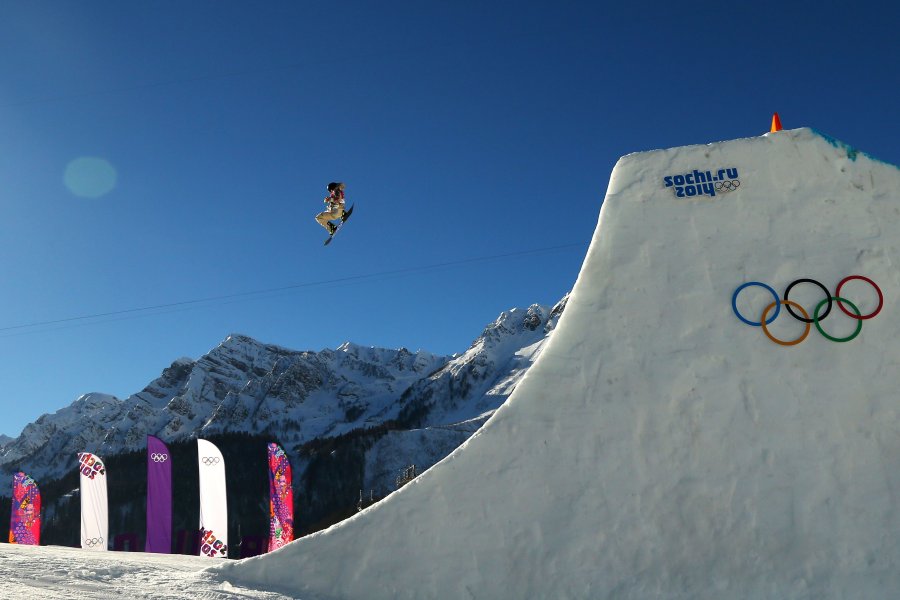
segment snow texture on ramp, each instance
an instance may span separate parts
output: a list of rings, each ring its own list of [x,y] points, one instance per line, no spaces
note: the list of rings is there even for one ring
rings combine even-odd
[[[900,588],[900,397],[900,340],[896,302],[900,281],[900,171],[806,128],[748,139],[628,155],[615,166],[592,243],[558,329],[519,387],[482,430],[446,459],[382,503],[326,531],[301,539],[270,555],[217,567],[218,577],[243,585],[263,585],[307,598],[373,599],[378,598],[795,598],[894,597]],[[884,294],[883,308],[850,343],[834,343],[813,327],[803,343],[783,348],[737,318],[731,306],[734,291],[745,282],[766,282],[782,299],[787,285],[800,278],[819,280],[833,295],[839,282],[851,274],[871,278]],[[878,307],[876,288],[857,278],[845,284],[840,292],[865,315]],[[773,298],[763,287],[751,285],[737,297],[737,309],[754,321]],[[820,327],[833,338],[851,336],[857,324],[835,305]],[[789,340],[802,334],[806,326],[783,310],[769,328],[774,337]],[[824,294],[815,284],[801,283],[789,295],[810,314]]]

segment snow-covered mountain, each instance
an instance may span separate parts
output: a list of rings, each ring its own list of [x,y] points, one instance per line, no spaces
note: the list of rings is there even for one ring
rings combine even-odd
[[[567,296],[552,308],[533,304],[528,310],[517,309],[502,313],[498,319],[486,328],[465,353],[450,360],[446,366],[430,376],[413,384],[398,401],[400,427],[384,435],[366,454],[365,487],[382,496],[394,489],[395,475],[405,467],[414,464],[420,473],[442,459],[474,433],[505,401],[536,359],[563,311],[567,301]]]
[[[553,308],[539,305],[505,312],[484,330],[465,353],[449,357],[427,353],[359,346],[348,342],[334,350],[296,351],[266,344],[241,335],[231,335],[200,359],[179,358],[143,390],[123,400],[101,393],[87,393],[69,406],[27,425],[17,439],[0,440],[0,473],[5,476],[21,468],[39,480],[53,479],[73,468],[76,452],[91,451],[106,457],[123,452],[143,449],[149,433],[171,442],[224,433],[241,432],[270,435],[295,455],[305,443],[381,426],[386,433],[366,454],[366,487],[382,495],[393,489],[397,470],[412,463],[422,472],[467,439],[499,407],[536,357],[564,308],[566,297]]]
[[[550,598],[787,599],[897,598],[900,587],[900,432],[896,391],[900,384],[900,321],[891,299],[900,285],[900,170],[812,129],[797,129],[753,138],[632,154],[620,159],[613,170],[595,233],[562,318],[534,365],[495,415],[459,449],[402,490],[346,522],[256,559],[222,562],[213,569],[219,583],[285,591],[299,598],[384,599]],[[787,310],[768,316],[773,307],[791,305],[814,319],[799,319]],[[826,321],[821,309],[833,299],[838,304]],[[787,293],[796,284],[806,283],[804,292]]]

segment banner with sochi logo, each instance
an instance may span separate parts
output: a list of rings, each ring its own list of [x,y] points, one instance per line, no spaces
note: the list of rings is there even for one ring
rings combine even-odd
[[[40,491],[35,481],[23,472],[18,472],[13,476],[11,521],[9,537],[9,544],[39,545],[41,518],[41,496]]]
[[[198,439],[199,494],[200,498],[200,556],[215,558],[226,558],[228,549],[227,544],[227,534],[228,524],[225,469],[224,459],[219,449],[208,440]]]
[[[87,452],[79,454],[81,510],[81,547],[88,550],[99,551],[106,551],[108,540],[108,512],[106,470],[104,463],[99,456]]]
[[[293,540],[293,507],[292,474],[291,466],[287,456],[282,448],[277,443],[268,443],[269,482],[270,496],[270,524],[269,539],[267,551],[272,552]]]
[[[172,481],[171,454],[168,448],[158,437],[147,435],[147,495],[146,518],[146,537],[145,552],[160,553],[171,553],[172,541]]]

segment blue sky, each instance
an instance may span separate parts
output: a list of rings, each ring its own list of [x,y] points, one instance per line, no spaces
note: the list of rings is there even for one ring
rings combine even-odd
[[[335,347],[343,342],[446,353],[461,352],[502,310],[534,303],[553,304],[572,288],[593,231],[610,172],[619,157],[630,152],[758,135],[766,132],[774,109],[787,128],[811,126],[889,162],[900,164],[897,111],[900,74],[897,3],[633,3],[611,6],[598,2],[195,2],[0,2],[0,388],[4,413],[0,433],[17,436],[24,425],[92,390],[124,397],[138,391],[179,356],[197,358],[234,332],[298,350]],[[321,208],[326,182],[344,180],[355,216],[330,247],[313,217]]]

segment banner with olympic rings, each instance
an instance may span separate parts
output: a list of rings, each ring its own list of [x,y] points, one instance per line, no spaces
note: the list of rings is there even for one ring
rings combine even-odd
[[[145,552],[160,553],[171,553],[172,523],[172,464],[170,451],[161,439],[151,435],[147,435],[147,494],[146,517],[146,535]]]
[[[214,558],[226,558],[228,549],[227,544],[228,522],[225,467],[224,459],[220,450],[211,442],[198,438],[199,495],[200,499],[200,521],[199,526],[201,538],[199,555]]]
[[[104,463],[99,456],[87,452],[79,454],[80,478],[81,514],[81,548],[96,551],[106,551],[108,540],[108,509],[106,471]]]
[[[39,545],[41,520],[41,493],[35,481],[23,472],[17,472],[13,477],[11,521],[9,539],[9,544]]]
[[[825,339],[839,343],[848,342],[856,338],[861,333],[863,321],[873,318],[881,312],[884,302],[882,290],[872,279],[859,275],[852,275],[846,277],[839,282],[833,295],[829,292],[828,288],[817,280],[806,278],[797,279],[786,287],[783,298],[769,285],[756,281],[747,282],[739,286],[732,295],[732,307],[735,314],[743,323],[755,327],[760,327],[765,335],[776,344],[784,346],[792,346],[803,342],[809,334],[812,324]],[[758,321],[751,320],[742,314],[738,308],[738,296],[748,287],[761,287],[772,295],[773,301],[762,310]],[[862,281],[870,285],[876,293],[878,299],[877,306],[863,315],[856,303],[842,295],[842,288],[849,282],[855,280]],[[767,328],[780,316],[782,306],[795,319],[805,324],[804,332],[793,340],[782,340],[775,337]],[[832,312],[834,303],[847,316],[856,321],[855,331],[848,336],[838,337],[829,333],[823,328],[822,323]],[[824,298],[816,304],[812,311],[812,317],[802,305],[789,299],[790,292],[796,286],[801,284],[817,286],[823,292]]]
[[[268,467],[270,498],[270,524],[269,539],[267,551],[272,552],[293,540],[293,507],[292,474],[291,466],[287,456],[282,448],[277,443],[269,443],[268,448]]]

